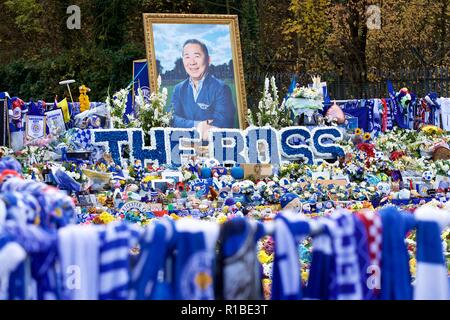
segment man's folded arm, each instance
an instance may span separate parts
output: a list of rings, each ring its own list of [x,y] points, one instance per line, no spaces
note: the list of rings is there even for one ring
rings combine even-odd
[[[198,121],[190,120],[189,120],[175,114],[173,116],[173,127],[177,128],[189,128],[196,127],[196,122]]]
[[[223,85],[221,89],[218,93],[216,99],[216,103],[213,116],[213,121],[210,125],[221,128],[234,128],[234,120],[236,109],[233,102],[231,90],[227,85]]]

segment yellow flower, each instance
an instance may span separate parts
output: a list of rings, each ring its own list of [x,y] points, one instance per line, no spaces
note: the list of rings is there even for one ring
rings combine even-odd
[[[361,135],[362,133],[362,129],[360,128],[356,128],[355,131],[356,136],[357,135]]]
[[[218,219],[216,221],[220,224],[222,224],[226,222],[227,221],[227,217],[224,215],[222,215],[216,218]]]
[[[105,211],[103,211],[99,216],[100,220],[104,223],[106,224],[114,221],[115,219],[113,215],[112,217],[112,215]]]
[[[152,219],[146,219],[141,222],[142,226],[148,225],[153,222],[154,218],[150,218]]]
[[[442,239],[446,239],[450,234],[450,230],[446,231],[442,234]]]
[[[363,137],[365,141],[366,140],[370,140],[371,136],[370,133],[366,132]]]
[[[308,278],[308,272],[305,270],[304,269],[301,273],[301,277],[303,282],[307,282]]]
[[[170,214],[170,216],[173,220],[177,220],[181,218],[180,217],[174,213]]]
[[[107,197],[105,194],[102,194],[98,196],[98,202],[102,205],[104,205],[106,201]]]
[[[258,259],[261,264],[265,264],[273,262],[273,255],[267,255],[267,254],[264,250],[260,250],[258,253]]]
[[[156,176],[149,175],[145,176],[142,180],[142,182],[146,183],[150,181],[159,178]]]
[[[442,134],[443,132],[444,131],[440,128],[436,126],[432,125],[427,125],[421,128],[421,130],[427,134],[431,134],[429,135],[436,134]]]
[[[409,262],[410,270],[412,275],[415,275],[416,271],[416,262],[415,258],[411,258]]]
[[[62,216],[62,212],[61,208],[57,208],[56,210],[55,208],[55,214],[57,217],[61,217]]]

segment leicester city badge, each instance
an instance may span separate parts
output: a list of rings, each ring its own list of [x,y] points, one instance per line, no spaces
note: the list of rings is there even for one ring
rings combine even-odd
[[[210,105],[202,103],[197,103],[197,104],[202,110],[206,110],[208,109]]]
[[[213,255],[206,251],[199,251],[191,256],[187,262],[182,272],[183,276],[181,280],[180,287],[181,294],[183,299],[194,300],[210,300],[214,298],[212,267]]]

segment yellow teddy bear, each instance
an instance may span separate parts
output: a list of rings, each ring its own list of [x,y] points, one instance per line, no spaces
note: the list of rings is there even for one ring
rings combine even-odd
[[[90,109],[90,103],[88,95],[87,97],[87,92],[90,92],[90,88],[89,88],[84,85],[83,85],[79,87],[80,97],[79,95],[80,109],[80,113],[86,111]]]

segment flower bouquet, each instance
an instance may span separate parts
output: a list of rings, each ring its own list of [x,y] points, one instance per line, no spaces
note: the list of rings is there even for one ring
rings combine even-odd
[[[148,132],[151,128],[160,127],[169,127],[172,117],[172,112],[167,110],[166,109],[166,105],[168,94],[167,88],[161,88],[161,76],[158,76],[157,83],[157,91],[152,93],[148,100],[145,98],[141,88],[138,89],[138,95],[136,103],[138,112],[136,117],[140,123],[145,132]]]
[[[83,172],[77,165],[73,163],[66,162],[61,165],[52,167],[52,172],[56,182],[59,188],[71,191],[79,192],[88,188],[87,184],[88,180],[86,176]]]
[[[298,84],[286,102],[286,107],[290,108],[293,112],[295,116],[299,116],[303,114],[307,115],[310,120],[312,116],[315,112],[323,109],[323,94],[317,88],[313,87],[303,87]]]

